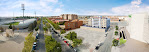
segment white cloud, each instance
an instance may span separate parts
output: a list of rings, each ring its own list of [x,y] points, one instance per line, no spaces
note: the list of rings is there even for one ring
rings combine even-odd
[[[61,12],[61,10],[62,9],[58,8],[57,9],[56,8],[54,12],[59,13],[57,12]]]
[[[14,1],[8,0],[10,1],[5,2],[7,1],[1,1],[0,4],[0,9],[1,13],[0,11],[0,16],[12,16],[13,11],[14,11],[16,16],[22,16],[21,4],[25,4],[25,15],[34,15],[34,11],[38,12],[37,13],[37,15],[44,15],[42,14],[47,15],[49,15],[54,13],[55,12],[60,12],[63,10],[61,8],[64,6],[61,1],[60,3],[58,0],[42,0],[36,1],[26,0],[22,0]],[[55,7],[58,6],[60,7]]]
[[[136,0],[132,1],[130,4],[122,5],[124,6],[114,7],[112,8],[112,12],[114,12],[116,14],[122,15],[126,15],[135,13],[140,12],[149,12],[149,6],[147,5],[140,5],[142,4],[141,0]]]

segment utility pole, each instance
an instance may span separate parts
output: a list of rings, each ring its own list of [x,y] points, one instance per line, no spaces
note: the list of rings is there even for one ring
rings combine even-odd
[[[36,10],[35,12],[35,18],[36,16]]]
[[[24,12],[25,8],[24,10],[24,4],[21,4],[23,12],[23,25],[24,23]]]

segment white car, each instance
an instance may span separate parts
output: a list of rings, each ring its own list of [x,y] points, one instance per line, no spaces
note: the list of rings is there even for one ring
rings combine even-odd
[[[34,42],[34,46],[35,45],[38,43]]]

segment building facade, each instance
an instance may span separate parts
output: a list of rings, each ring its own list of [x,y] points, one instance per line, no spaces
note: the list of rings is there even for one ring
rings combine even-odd
[[[101,28],[106,28],[106,29],[110,27],[110,19],[108,18],[102,17],[101,20]]]
[[[63,19],[70,20],[78,19],[78,16],[75,14],[63,14],[59,16],[63,18]]]
[[[100,17],[93,17],[91,18],[92,22],[92,27],[102,28],[101,27]]]
[[[78,21],[80,20],[76,19],[71,21],[65,22],[65,29],[67,30],[74,29],[79,28],[81,28],[79,27],[83,25],[83,21]]]
[[[144,12],[145,13],[140,13],[132,14],[130,18],[129,16],[129,19],[127,19],[128,24],[129,24],[126,28],[128,31],[130,35],[130,38],[140,41],[145,43],[149,43],[149,37],[148,39],[149,35],[149,14]]]

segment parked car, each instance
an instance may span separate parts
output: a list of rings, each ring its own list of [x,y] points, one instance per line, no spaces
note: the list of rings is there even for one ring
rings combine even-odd
[[[37,43],[35,41],[33,45],[36,45]]]
[[[33,44],[33,48],[31,49],[36,50],[36,44],[38,43],[34,42]]]
[[[72,50],[73,46],[70,44],[69,45],[69,46]]]
[[[65,40],[63,37],[62,40]]]
[[[75,52],[77,52],[77,49],[74,49]]]
[[[31,49],[36,50],[36,46],[33,45],[33,48]]]
[[[97,51],[99,48],[103,43],[100,43],[99,41],[99,43],[95,48]]]
[[[95,49],[98,50],[99,48],[99,46],[96,46]]]
[[[67,41],[63,41],[68,45],[69,46],[68,42]]]
[[[38,32],[36,35],[36,39],[38,39]]]

